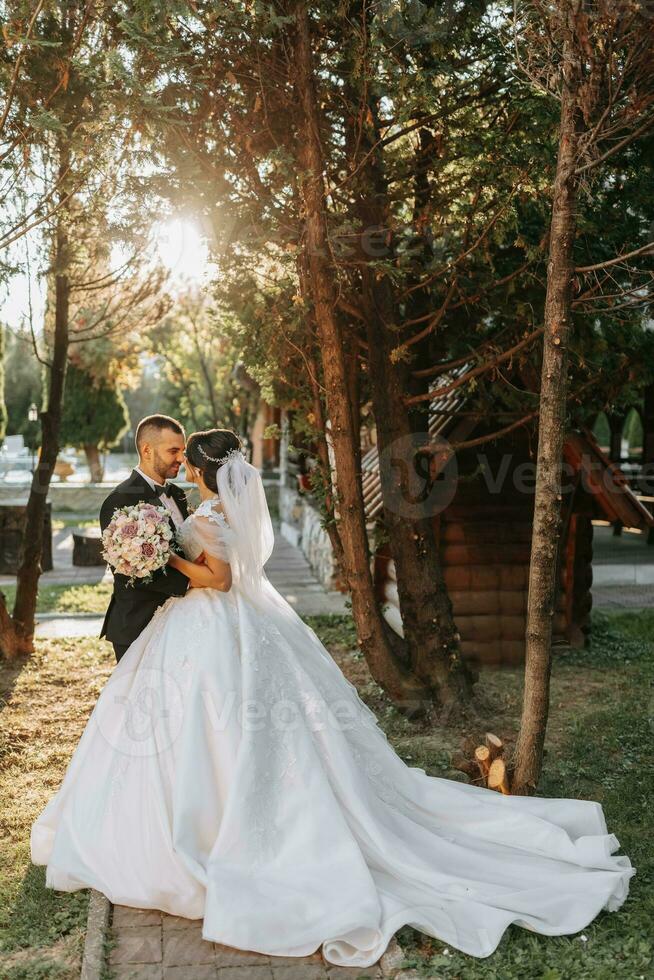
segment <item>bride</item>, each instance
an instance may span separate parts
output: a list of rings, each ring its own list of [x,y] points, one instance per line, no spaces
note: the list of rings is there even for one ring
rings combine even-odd
[[[267,580],[263,567],[273,548],[273,531],[260,475],[243,457],[235,433],[219,429],[191,435],[186,450],[189,478],[197,482],[203,502],[181,527],[180,542],[187,558],[171,558],[193,585],[184,597],[170,597],[123,656],[100,695],[58,791],[32,826],[32,862],[47,865],[46,886],[67,892],[92,886],[116,904],[156,909],[203,922],[203,939],[270,955],[305,956],[321,948],[326,961],[341,966],[370,966],[382,955],[395,931],[407,924],[475,957],[489,956],[511,922],[549,936],[581,931],[602,909],[615,910],[625,901],[633,868],[607,829],[601,805],[591,801],[503,796],[483,788],[429,775],[399,759],[370,711],[315,635]]]

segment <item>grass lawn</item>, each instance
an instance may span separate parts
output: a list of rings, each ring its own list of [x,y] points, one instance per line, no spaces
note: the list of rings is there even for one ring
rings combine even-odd
[[[41,586],[38,593],[37,608],[37,613],[92,613],[100,615],[104,615],[109,602],[113,584],[109,581],[95,584],[73,585],[62,584]],[[7,605],[10,610],[13,606],[16,588],[14,585],[2,586],[2,592],[6,595]]]
[[[633,980],[654,976],[651,924],[654,919],[654,865],[651,838],[654,785],[651,742],[654,731],[654,612],[595,615],[593,649],[558,657],[554,667],[547,757],[540,795],[591,798],[603,803],[610,832],[614,832],[637,869],[626,904],[616,913],[604,913],[578,937],[546,938],[512,926],[494,956],[481,961],[465,956],[406,926],[398,935],[409,968],[426,977],[460,980]],[[96,698],[114,666],[112,648],[94,639],[39,641],[34,658],[19,667],[0,666],[0,684],[3,694],[0,734],[0,824],[3,842],[0,863],[0,976],[5,980],[78,976],[88,892],[56,893],[44,887],[44,869],[30,866],[29,831],[32,822],[59,783]],[[473,720],[435,729],[427,723],[408,722],[386,702],[355,646],[351,623],[345,616],[308,619],[374,712],[404,760],[433,774],[464,778],[449,769],[449,758],[463,735],[491,730],[509,741],[516,728],[520,707],[520,670],[482,669]]]
[[[78,639],[38,642],[36,654],[23,665],[0,664],[0,801],[0,976],[5,980],[30,980],[43,977],[79,978],[89,891],[62,893],[45,888],[45,868],[30,863],[29,836],[31,824],[61,781],[71,755],[99,693],[116,663],[111,646],[95,639]]]
[[[79,527],[84,528],[98,526],[98,518],[93,518],[81,519],[74,514],[68,516],[60,516],[52,518],[52,528],[54,532],[68,528],[75,528]]]

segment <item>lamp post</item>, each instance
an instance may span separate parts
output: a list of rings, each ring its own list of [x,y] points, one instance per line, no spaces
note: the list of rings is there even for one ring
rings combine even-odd
[[[29,406],[28,413],[28,421],[31,423],[37,423],[39,418],[39,414],[37,406],[33,403]],[[35,460],[34,439],[31,439],[32,470],[32,474],[34,474],[35,468]]]

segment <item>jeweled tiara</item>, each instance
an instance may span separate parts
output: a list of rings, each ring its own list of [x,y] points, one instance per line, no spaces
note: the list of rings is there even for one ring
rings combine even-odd
[[[212,457],[204,450],[202,446],[198,444],[198,450],[203,457],[208,461],[218,464],[224,464],[236,456],[240,456],[241,458],[245,458],[242,448],[236,448],[229,450],[226,454],[221,457]]]

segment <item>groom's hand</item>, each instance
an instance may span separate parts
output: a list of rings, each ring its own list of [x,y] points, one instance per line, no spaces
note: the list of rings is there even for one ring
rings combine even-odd
[[[195,559],[193,563],[199,565],[205,565],[207,564],[206,560],[206,556],[204,552],[201,552],[199,556]]]

